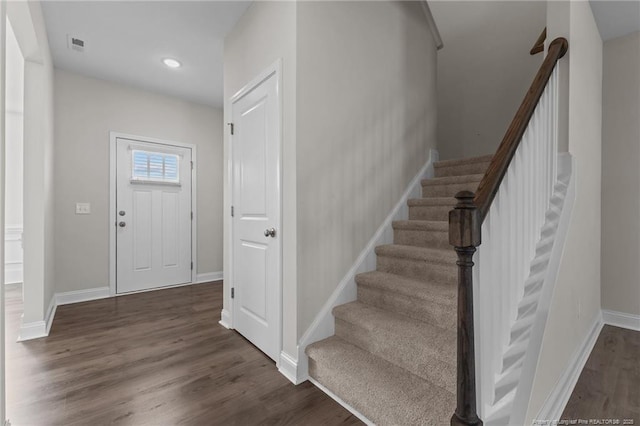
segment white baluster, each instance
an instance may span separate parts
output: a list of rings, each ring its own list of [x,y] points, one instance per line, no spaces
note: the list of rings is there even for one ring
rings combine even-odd
[[[483,410],[493,404],[495,377],[501,373],[504,351],[510,342],[510,330],[517,315],[517,308],[524,291],[524,283],[529,274],[536,247],[557,179],[558,121],[558,72],[556,68],[553,73],[509,166],[482,226],[482,244],[475,257],[474,282],[476,301],[476,320],[482,333],[482,339],[476,339],[477,354],[478,384],[480,391],[480,409]]]

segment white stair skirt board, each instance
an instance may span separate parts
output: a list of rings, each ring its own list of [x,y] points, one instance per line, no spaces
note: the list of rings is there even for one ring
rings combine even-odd
[[[640,331],[640,315],[637,315],[614,311],[608,310],[603,310],[603,320],[605,324],[628,329],[636,331]]]
[[[356,417],[368,426],[375,426],[375,423],[372,422],[363,415],[348,404],[328,389],[314,379],[309,377],[308,380],[313,384],[319,389],[329,396]]]
[[[57,306],[55,300],[55,295],[51,300],[44,320],[21,324],[17,341],[19,342],[36,339],[48,336],[54,319]]]
[[[536,417],[539,420],[559,420],[567,404],[582,371],[596,343],[597,339],[604,324],[601,313],[599,312],[592,326],[583,343],[573,355],[560,378],[551,392],[548,396]]]
[[[357,258],[353,265],[337,286],[312,323],[300,339],[298,349],[295,381],[288,377],[294,384],[299,384],[309,379],[308,372],[308,358],[305,352],[306,347],[311,344],[334,335],[334,318],[331,310],[336,306],[355,301],[357,296],[357,288],[354,277],[358,274],[376,269],[376,261],[375,246],[393,243],[393,221],[408,219],[408,210],[407,201],[411,198],[420,198],[422,193],[421,179],[434,177],[433,164],[438,161],[439,157],[437,150],[431,149],[426,163],[415,176],[395,206]]]
[[[561,204],[549,208],[546,221],[541,229],[556,229],[553,234],[540,239],[553,241],[547,249],[541,252],[532,260],[531,264],[537,263],[538,259],[549,257],[549,261],[545,270],[536,272],[543,274],[542,289],[539,293],[537,300],[529,302],[537,305],[529,331],[529,337],[519,339],[511,345],[505,347],[502,360],[503,366],[510,353],[517,347],[523,347],[525,355],[521,367],[511,367],[505,376],[515,377],[515,389],[493,401],[493,405],[483,407],[483,418],[487,426],[510,424],[522,424],[525,420],[536,371],[550,305],[557,280],[557,276],[569,226],[575,198],[575,183],[573,159],[569,153],[558,154],[558,178],[555,190],[551,197],[563,199]],[[560,213],[552,212],[552,209],[561,209]],[[498,383],[502,377],[497,377],[494,389]],[[523,328],[522,335],[527,335]],[[517,322],[511,325],[516,326]]]
[[[217,281],[221,281],[223,278],[223,274],[222,270],[217,272],[202,273],[197,274],[195,284],[205,283],[210,282]]]

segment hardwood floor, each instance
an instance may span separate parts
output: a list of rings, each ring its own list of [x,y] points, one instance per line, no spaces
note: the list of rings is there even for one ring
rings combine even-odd
[[[174,425],[178,424],[199,425],[353,425],[361,422],[310,383],[294,386],[277,371],[274,362],[234,331],[227,330],[217,323],[222,305],[222,284],[216,283],[168,289],[58,307],[49,337],[21,343],[16,342],[22,308],[19,287],[10,288],[7,294],[7,333],[6,346],[7,414],[13,425]]]
[[[605,420],[609,419],[618,420],[620,425],[627,424],[640,425],[640,332],[605,325],[600,334],[593,350],[580,376],[575,388],[563,414],[562,419]],[[616,424],[614,423],[588,423],[592,424]],[[624,423],[624,419],[633,421]]]

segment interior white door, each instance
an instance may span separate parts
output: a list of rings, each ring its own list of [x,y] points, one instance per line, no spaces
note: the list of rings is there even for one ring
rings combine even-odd
[[[280,140],[277,76],[274,72],[232,103],[233,129],[232,143],[233,161],[233,283],[234,299],[233,320],[234,328],[270,357],[277,361],[280,352],[281,306],[280,273],[281,265],[280,210]]]
[[[116,143],[116,250],[116,292],[124,293],[192,282],[192,191],[192,154],[189,148],[117,138]]]

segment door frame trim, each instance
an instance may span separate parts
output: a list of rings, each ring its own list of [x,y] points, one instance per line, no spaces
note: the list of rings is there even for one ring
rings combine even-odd
[[[284,238],[282,238],[286,231],[283,227],[283,185],[282,178],[283,148],[283,96],[282,89],[283,85],[282,74],[282,59],[281,58],[266,68],[246,84],[226,101],[225,107],[230,113],[230,120],[233,120],[233,104],[270,77],[275,74],[276,82],[276,107],[278,116],[277,123],[276,138],[278,145],[277,180],[277,203],[279,210],[279,215],[277,223],[280,238],[279,251],[279,263],[277,267],[277,276],[278,298],[279,303],[277,319],[278,341],[278,351],[282,353],[283,343],[283,255]],[[234,283],[233,269],[234,265],[233,249],[234,239],[233,217],[229,223],[229,239],[227,244],[225,256],[229,258],[229,270],[224,271],[225,277],[223,284],[225,288],[224,294],[231,294],[229,289]],[[229,202],[232,206],[234,201],[233,156],[234,150],[233,135],[229,134],[229,149],[226,157],[228,178]],[[234,329],[235,307],[236,299],[231,299],[227,309],[223,309],[224,326],[230,329]],[[277,358],[276,365],[280,365],[280,357]]]
[[[191,225],[191,259],[193,263],[193,268],[191,271],[191,283],[197,282],[197,217],[197,152],[196,145],[143,136],[128,134],[114,131],[110,131],[109,136],[110,140],[109,167],[109,220],[108,224],[109,234],[109,288],[110,296],[116,296],[169,288],[174,286],[166,286],[150,289],[124,293],[120,294],[116,294],[116,279],[117,275],[116,266],[116,229],[114,225],[116,222],[116,196],[117,176],[116,171],[117,139],[128,139],[141,142],[162,145],[166,145],[191,149],[191,160],[193,163],[193,167],[191,175],[191,210],[193,213],[193,219]],[[178,286],[182,286],[186,284],[179,284]]]

